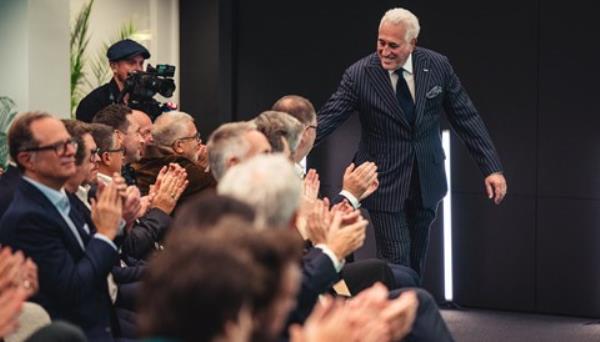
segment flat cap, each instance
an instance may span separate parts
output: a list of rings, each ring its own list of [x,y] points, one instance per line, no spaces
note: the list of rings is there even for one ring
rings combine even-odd
[[[123,60],[136,55],[142,55],[144,59],[150,58],[150,53],[145,47],[138,43],[132,40],[128,39],[124,39],[115,43],[108,48],[106,55],[110,62],[116,61]]]

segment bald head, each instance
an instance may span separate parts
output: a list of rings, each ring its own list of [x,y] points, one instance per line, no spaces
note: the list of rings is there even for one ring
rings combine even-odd
[[[140,133],[144,139],[146,147],[153,143],[153,138],[151,133],[152,129],[152,122],[150,117],[144,112],[139,110],[133,109],[132,111],[131,118],[134,122],[138,124],[140,128]]]

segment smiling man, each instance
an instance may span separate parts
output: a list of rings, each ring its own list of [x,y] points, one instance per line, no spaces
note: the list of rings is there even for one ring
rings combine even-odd
[[[113,341],[112,309],[108,292],[106,279],[118,257],[118,247],[113,241],[117,233],[121,216],[121,200],[114,185],[107,186],[100,193],[92,210],[92,222],[88,221],[74,209],[76,199],[64,190],[65,183],[77,172],[75,153],[78,145],[68,132],[62,122],[49,114],[41,112],[30,112],[19,115],[8,131],[10,156],[24,174],[17,185],[13,201],[0,221],[0,244],[9,246],[15,250],[20,250],[38,265],[40,289],[32,300],[44,308],[53,320],[66,320],[77,325],[83,329],[89,341]]]
[[[144,61],[150,57],[149,51],[142,45],[130,39],[125,39],[115,43],[109,47],[106,54],[113,76],[110,82],[95,89],[80,101],[76,111],[76,119],[86,122],[91,122],[96,113],[107,106],[111,104],[117,103],[120,92],[123,90],[125,81],[128,77],[129,73],[143,71]]]
[[[378,164],[380,188],[362,203],[368,209],[374,227],[378,257],[410,267],[422,275],[429,235],[429,228],[435,217],[438,204],[447,191],[444,163],[445,156],[441,143],[441,113],[445,112],[449,122],[463,141],[485,177],[485,187],[488,197],[498,205],[506,194],[507,186],[496,150],[481,118],[446,57],[433,51],[416,46],[420,28],[418,18],[405,8],[395,8],[386,12],[380,22],[375,53],[360,60],[347,69],[337,90],[318,113],[317,143],[331,133],[354,112],[358,112],[361,124],[361,139],[354,160],[356,165],[370,160]]]

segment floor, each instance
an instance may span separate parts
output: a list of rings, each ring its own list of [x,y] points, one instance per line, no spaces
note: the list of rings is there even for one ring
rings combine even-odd
[[[448,309],[442,310],[442,314],[457,342],[504,342],[511,341],[542,342],[572,342],[600,341],[600,321],[593,321],[592,319],[515,313],[469,309],[463,309],[458,310]]]

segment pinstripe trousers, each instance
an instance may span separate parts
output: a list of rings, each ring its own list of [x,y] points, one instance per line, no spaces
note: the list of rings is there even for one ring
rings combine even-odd
[[[377,257],[394,264],[398,264],[411,267],[422,277],[429,239],[429,233],[430,227],[436,216],[437,206],[433,208],[424,208],[422,199],[416,160],[413,166],[409,194],[400,211],[392,212],[369,210],[369,213],[375,234]]]

